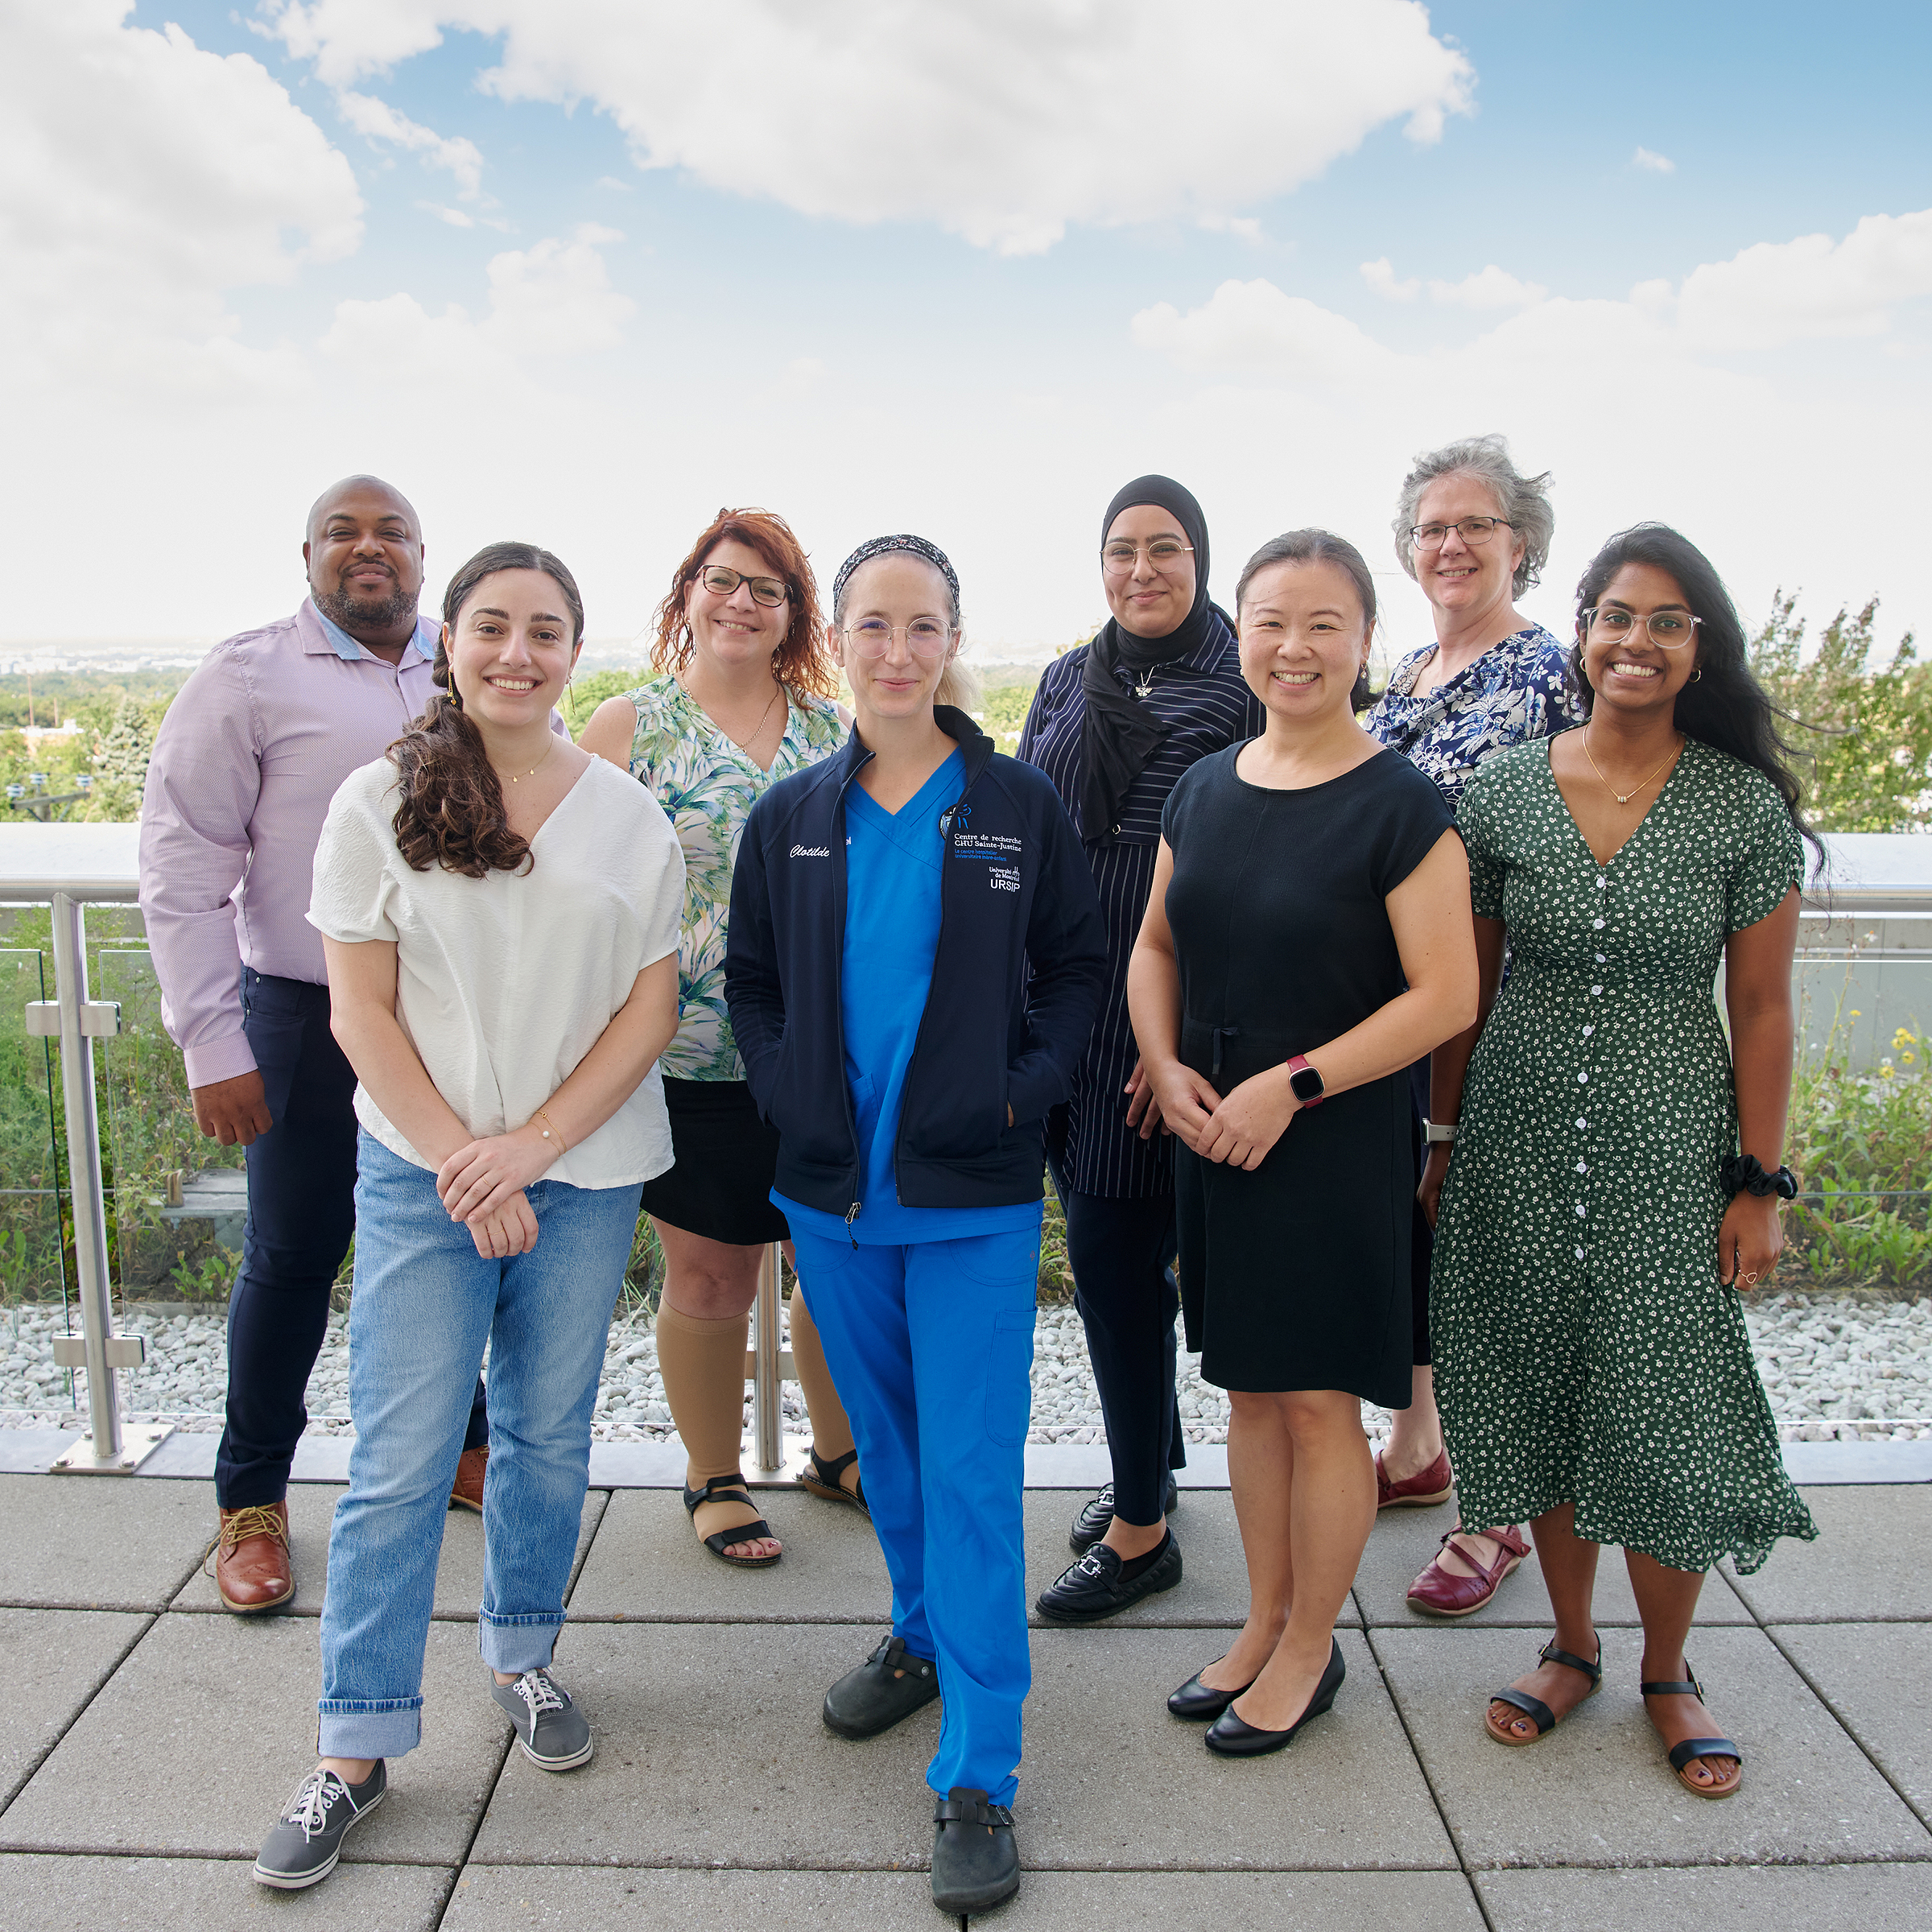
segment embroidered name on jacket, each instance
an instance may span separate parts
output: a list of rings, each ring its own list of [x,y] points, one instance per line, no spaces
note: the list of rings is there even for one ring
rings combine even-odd
[[[828,858],[831,856],[829,848],[823,846],[807,846],[795,843],[791,848],[788,856],[793,857]]]

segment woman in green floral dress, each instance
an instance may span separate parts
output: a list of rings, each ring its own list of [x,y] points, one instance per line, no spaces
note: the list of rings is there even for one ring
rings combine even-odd
[[[1776,1429],[1751,1353],[1740,1295],[1763,1286],[1782,1245],[1777,1217],[1794,1041],[1790,976],[1804,865],[1803,828],[1770,705],[1748,671],[1742,628],[1715,571],[1686,539],[1653,524],[1615,537],[1583,576],[1573,667],[1589,720],[1583,728],[1487,760],[1459,811],[1471,867],[1487,1018],[1435,1055],[1431,1118],[1459,1125],[1455,1143],[1432,1149],[1422,1199],[1439,1209],[1430,1298],[1438,1389],[1466,1521],[1531,1521],[1557,1627],[1535,1670],[1490,1703],[1485,1728],[1501,1744],[1534,1743],[1599,1685],[1601,1657],[1590,1607],[1599,1546],[1622,1545],[1645,1628],[1645,1703],[1682,1785],[1703,1798],[1728,1797],[1742,1779],[1740,1747],[1715,1732],[1682,1653],[1706,1570],[1724,1554],[1755,1571],[1779,1536],[1814,1537],[1810,1516],[1785,1474]],[[1711,995],[1719,960],[1725,964],[1730,1051]],[[1496,995],[1505,939],[1512,960],[1508,985]]]
[[[825,758],[843,741],[848,720],[829,697],[836,683],[809,564],[789,526],[768,511],[721,510],[684,559],[658,613],[652,679],[600,706],[582,735],[582,745],[633,773],[668,814],[684,852],[687,886],[679,947],[680,1029],[661,1059],[675,1164],[643,1192],[667,1265],[655,1336],[667,1398],[687,1456],[685,1501],[700,1539],[722,1560],[743,1567],[774,1563],[782,1548],[751,1501],[740,1468],[747,1319],[766,1245],[788,1238],[785,1218],[770,1202],[778,1141],[752,1104],[723,997],[726,923],[738,841],[753,805],[771,784]],[[852,1436],[802,1297],[791,1302],[791,1349],[814,1425],[811,1488],[864,1507]]]

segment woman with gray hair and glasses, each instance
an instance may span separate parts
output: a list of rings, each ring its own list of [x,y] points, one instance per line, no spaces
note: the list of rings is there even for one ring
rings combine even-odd
[[[1430,601],[1436,640],[1402,658],[1365,722],[1371,733],[1433,780],[1453,809],[1482,760],[1509,746],[1550,736],[1579,720],[1566,677],[1567,646],[1516,608],[1516,599],[1538,581],[1554,530],[1548,473],[1526,477],[1516,467],[1500,434],[1462,440],[1417,457],[1403,483],[1393,526],[1397,559]],[[1452,1479],[1435,1397],[1427,1313],[1431,1230],[1418,1205],[1412,1236],[1414,1365],[1411,1406],[1394,1412],[1390,1440],[1376,1459],[1379,1508],[1430,1506],[1448,1500]],[[1409,1602],[1426,1613],[1463,1616],[1482,1607],[1528,1553],[1514,1525],[1468,1533],[1459,1525],[1410,1590]],[[1428,1060],[1411,1069],[1418,1121],[1418,1157],[1455,1130],[1430,1107]]]

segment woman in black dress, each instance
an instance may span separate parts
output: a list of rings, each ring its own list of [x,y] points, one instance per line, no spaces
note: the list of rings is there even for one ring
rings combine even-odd
[[[1229,1470],[1250,1579],[1251,1610],[1235,1645],[1168,1699],[1175,1715],[1215,1719],[1207,1743],[1224,1756],[1273,1751],[1331,1703],[1345,1672],[1332,1631],[1376,1514],[1377,1484],[1360,1403],[1400,1408],[1410,1401],[1412,1123],[1406,1068],[1472,1021],[1478,985],[1467,864],[1439,791],[1402,758],[1385,751],[1355,720],[1376,613],[1373,580],[1357,551],[1328,532],[1304,530],[1271,540],[1249,563],[1236,592],[1242,672],[1267,712],[1263,736],[1200,762],[1176,786],[1165,811],[1152,895],[1129,971],[1132,1018],[1156,1102],[1174,1137],[1181,1286],[1189,1348],[1201,1350],[1203,1377],[1230,1391]]]
[[[1150,1110],[1126,1008],[1126,969],[1152,885],[1162,808],[1178,778],[1199,759],[1259,733],[1264,714],[1242,676],[1232,621],[1208,597],[1208,531],[1195,497],[1173,479],[1150,474],[1125,485],[1109,503],[1101,524],[1101,582],[1113,617],[1091,642],[1056,658],[1042,675],[1017,753],[1048,775],[1080,831],[1108,925],[1107,991],[1068,1101],[1049,1116],[1046,1154],[1065,1216],[1068,1256],[1106,1427],[1113,1479],[1076,1513],[1068,1541],[1081,1558],[1039,1597],[1037,1609],[1057,1623],[1093,1623],[1180,1580],[1181,1550],[1166,1526],[1177,1469],[1187,1461],[1176,1398],[1174,1183],[1170,1146]]]

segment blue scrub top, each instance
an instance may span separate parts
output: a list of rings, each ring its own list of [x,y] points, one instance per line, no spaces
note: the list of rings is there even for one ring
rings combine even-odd
[[[938,819],[960,796],[964,774],[964,758],[956,749],[898,813],[887,812],[854,782],[845,795],[847,904],[842,954],[841,1003],[846,1075],[859,1136],[862,1208],[848,1229],[860,1244],[887,1245],[951,1240],[1038,1227],[1042,1203],[974,1208],[908,1208],[898,1199],[892,1164],[905,1082],[930,989],[940,927],[944,839]],[[803,1205],[774,1190],[770,1195],[794,1229],[836,1236],[848,1232],[844,1218]]]

